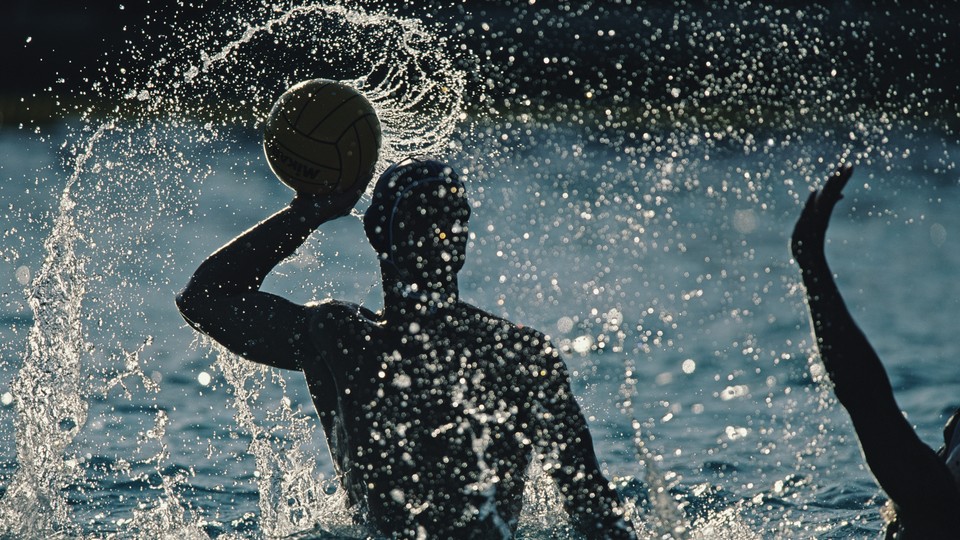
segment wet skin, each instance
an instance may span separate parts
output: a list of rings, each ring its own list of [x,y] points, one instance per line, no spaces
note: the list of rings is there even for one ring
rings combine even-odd
[[[632,528],[621,515],[619,498],[600,472],[588,427],[570,388],[568,372],[557,350],[542,333],[500,319],[460,300],[456,277],[466,257],[468,207],[466,200],[432,186],[412,191],[397,215],[390,255],[381,259],[385,309],[377,313],[347,302],[329,300],[302,306],[260,290],[264,277],[321,225],[349,212],[360,193],[330,197],[298,196],[289,206],[236,238],[205,260],[178,298],[178,306],[189,324],[250,361],[304,372],[342,484],[353,507],[381,533],[410,538],[423,531],[431,537],[495,538],[511,536],[517,527],[528,465],[536,457],[560,488],[561,498],[575,528],[590,538],[634,538]]]
[[[871,471],[894,505],[896,519],[887,527],[887,538],[954,539],[960,534],[960,494],[941,455],[922,442],[897,406],[890,382],[878,356],[854,320],[843,300],[827,262],[824,249],[826,230],[834,207],[842,197],[842,191],[854,171],[848,166],[841,166],[827,181],[822,189],[811,194],[795,226],[791,241],[792,252],[801,270],[814,333],[821,358],[833,384],[837,398],[850,415],[865,459]]]

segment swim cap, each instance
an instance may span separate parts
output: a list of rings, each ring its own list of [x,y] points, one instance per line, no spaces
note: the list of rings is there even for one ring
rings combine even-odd
[[[419,200],[434,207],[445,202],[453,202],[453,199],[462,200],[464,196],[464,185],[450,166],[434,159],[423,157],[406,159],[390,166],[379,178],[374,189],[371,203],[363,218],[365,232],[371,244],[384,260],[395,262],[392,250],[396,217],[402,203],[409,199],[411,195],[425,187],[436,188],[439,183],[447,189],[434,191],[440,199],[425,199]]]

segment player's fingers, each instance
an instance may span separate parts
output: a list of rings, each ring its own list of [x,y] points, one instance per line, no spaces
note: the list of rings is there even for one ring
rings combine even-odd
[[[834,204],[842,198],[842,191],[852,175],[853,167],[848,164],[843,164],[829,177],[822,190],[822,194],[819,198],[829,204]]]
[[[801,221],[809,220],[811,218],[812,214],[816,212],[816,205],[819,194],[819,190],[815,190],[810,193],[802,211],[800,218]]]

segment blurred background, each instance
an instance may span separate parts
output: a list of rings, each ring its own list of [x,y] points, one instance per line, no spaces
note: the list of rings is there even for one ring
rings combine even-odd
[[[589,96],[599,104],[659,102],[672,96],[690,97],[711,78],[721,78],[741,68],[735,55],[745,44],[719,39],[708,49],[732,52],[729,65],[707,65],[702,44],[687,46],[673,38],[691,36],[690,27],[708,19],[715,25],[744,26],[743,37],[761,43],[779,34],[779,26],[754,17],[768,12],[772,21],[780,10],[813,13],[803,21],[810,27],[809,42],[788,45],[809,48],[805,58],[811,63],[819,60],[814,48],[831,49],[839,43],[836,78],[848,89],[849,106],[897,101],[919,108],[914,114],[948,116],[956,122],[956,95],[960,82],[960,47],[955,47],[960,26],[960,4],[952,1],[933,4],[868,0],[753,2],[747,12],[742,3],[687,0],[642,2],[621,0],[562,3],[531,0],[463,1],[437,5],[432,2],[352,2],[345,3],[415,17],[450,28],[448,34],[482,60],[473,76],[496,81],[485,88],[491,96],[517,105],[525,100]],[[122,0],[118,2],[75,2],[67,0],[6,0],[0,38],[0,110],[5,124],[33,121],[68,113],[72,104],[98,100],[102,96],[91,90],[91,81],[111,75],[122,66],[127,70],[150,64],[162,52],[163,40],[172,25],[182,26],[230,10],[242,11],[255,2],[151,2],[147,0]],[[811,80],[784,80],[773,57],[771,66],[757,66],[748,84],[769,88],[771,94],[815,83]],[[720,94],[712,101],[701,95],[701,104],[711,109],[743,107],[744,103],[723,103]],[[700,39],[714,39],[705,31]],[[140,52],[131,57],[131,46]],[[156,38],[146,43],[144,35]]]

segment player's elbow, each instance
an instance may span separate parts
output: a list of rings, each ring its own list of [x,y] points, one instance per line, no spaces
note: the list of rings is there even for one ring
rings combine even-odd
[[[201,296],[195,288],[188,285],[177,294],[175,298],[176,305],[182,317],[192,326],[196,326],[198,320],[201,316],[201,310],[202,304]]]

